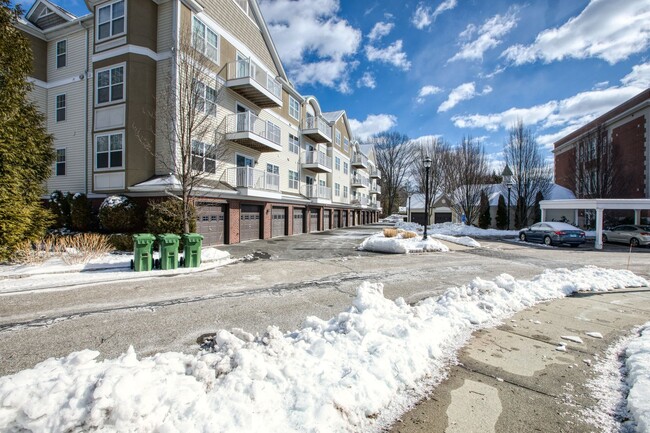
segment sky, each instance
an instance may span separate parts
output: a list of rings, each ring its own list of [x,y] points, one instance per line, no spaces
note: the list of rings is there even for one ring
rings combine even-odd
[[[354,134],[363,141],[376,132],[396,131],[414,138],[438,136],[454,145],[467,135],[481,140],[494,166],[499,166],[508,129],[519,120],[532,129],[550,159],[553,142],[650,86],[650,0],[420,0],[260,0],[260,6],[290,80],[303,95],[315,95],[324,111],[346,110]],[[83,14],[87,11],[82,0],[57,0],[58,4],[74,13]],[[29,8],[31,0],[22,1]]]

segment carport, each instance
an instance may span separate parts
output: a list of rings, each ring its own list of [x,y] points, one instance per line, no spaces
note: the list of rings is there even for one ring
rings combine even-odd
[[[641,210],[650,210],[650,199],[568,199],[566,200],[544,200],[540,202],[541,214],[541,221],[546,221],[546,211],[551,209],[574,210],[576,214],[576,221],[578,210],[596,210],[596,232],[595,249],[602,249],[603,214],[604,210],[634,210],[634,225],[640,224]]]

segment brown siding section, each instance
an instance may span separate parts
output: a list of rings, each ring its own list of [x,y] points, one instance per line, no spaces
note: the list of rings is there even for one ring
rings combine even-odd
[[[645,158],[645,136],[646,132],[645,127],[646,121],[645,116],[641,116],[633,120],[618,127],[613,129],[612,134],[612,144],[614,148],[614,154],[618,156],[617,165],[617,172],[624,175],[618,177],[625,177],[625,183],[617,195],[621,198],[645,198],[645,176],[644,172]]]
[[[22,33],[28,40],[31,46],[33,55],[32,62],[32,77],[42,81],[47,81],[47,42],[27,33],[23,32]]]
[[[155,52],[157,49],[157,29],[158,7],[153,1],[147,0],[131,0],[127,2],[127,43],[148,48]]]

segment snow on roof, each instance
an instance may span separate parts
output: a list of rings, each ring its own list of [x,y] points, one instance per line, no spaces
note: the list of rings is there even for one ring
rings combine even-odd
[[[330,122],[334,122],[338,120],[344,113],[344,110],[340,110],[338,111],[328,112],[324,112],[323,111],[322,116],[326,121]]]
[[[425,194],[423,194],[417,193],[419,194],[415,194],[411,195],[411,211],[420,209],[420,210],[424,209],[425,198]],[[437,192],[434,197],[434,202],[438,200],[442,197],[443,194],[441,192]],[[408,202],[406,204],[408,207]]]
[[[504,199],[507,200],[508,194],[508,190],[506,186],[502,184],[493,184],[489,185],[486,185],[486,191],[489,200],[490,206],[498,206],[499,195],[503,195]],[[552,184],[550,192],[549,196],[543,198],[546,200],[575,199],[575,195],[568,189],[556,184]],[[515,190],[511,188],[510,196],[511,204],[516,203],[517,195]]]

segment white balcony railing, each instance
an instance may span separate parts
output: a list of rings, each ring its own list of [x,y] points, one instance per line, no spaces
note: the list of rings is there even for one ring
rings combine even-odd
[[[351,203],[357,205],[367,206],[369,203],[369,199],[366,197],[360,196],[356,196],[352,198]]]
[[[301,155],[301,159],[303,164],[313,165],[317,164],[325,167],[331,170],[332,168],[332,158],[326,154],[322,152],[318,151],[306,151]]]
[[[245,59],[241,59],[228,64],[228,80],[231,80],[245,78],[250,78],[256,82],[265,89],[280,100],[282,96],[282,86],[280,82],[255,62],[249,58]]]
[[[375,168],[374,168],[370,171],[370,175],[372,178],[376,178],[380,179],[381,177],[381,171]]]
[[[302,130],[316,130],[326,137],[331,141],[331,128],[323,118],[319,116],[307,116],[303,121],[303,125]]]
[[[360,185],[364,187],[369,187],[370,183],[369,179],[359,175],[356,175],[352,177],[352,185]]]
[[[277,145],[281,145],[281,128],[269,121],[265,121],[249,111],[241,113],[233,114],[226,117],[226,134],[248,132],[268,140]]]
[[[368,165],[368,159],[365,155],[361,154],[355,154],[352,160],[352,164],[355,165],[362,165],[365,167],[369,166]]]
[[[224,173],[225,178],[225,182],[238,188],[246,188],[279,192],[280,178],[278,174],[271,173],[249,167],[236,167],[226,169]]]
[[[370,190],[371,193],[377,194],[381,194],[381,187],[378,185],[371,185]]]
[[[317,185],[303,185],[303,195],[309,198],[327,199],[331,199],[331,188],[329,187]]]

